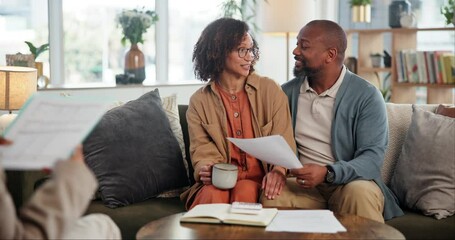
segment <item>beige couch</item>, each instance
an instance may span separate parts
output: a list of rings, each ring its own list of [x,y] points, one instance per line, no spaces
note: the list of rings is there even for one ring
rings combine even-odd
[[[436,220],[435,218],[423,215],[420,211],[410,210],[403,206],[402,207],[406,215],[404,216],[392,219],[385,223],[396,228],[402,232],[407,239],[452,239],[455,235],[455,215],[441,220]],[[387,103],[387,109],[389,128],[389,143],[382,170],[382,176],[385,183],[390,186],[397,162],[400,156],[412,118],[412,104],[399,104]],[[422,109],[433,112],[435,112],[438,105],[421,104],[416,106]],[[454,163],[455,161],[455,156],[451,156]],[[455,146],[453,140],[450,146]],[[452,199],[454,206],[455,204],[455,199]],[[452,178],[455,173],[452,171]],[[436,126],[427,126],[433,128]],[[427,160],[432,162],[432,159]],[[432,143],[427,144],[431,146]],[[409,174],[413,174],[411,171]]]
[[[133,239],[140,227],[153,220],[179,212],[184,211],[183,205],[178,198],[162,199],[164,198],[155,198],[128,206],[115,209],[111,209],[104,206],[101,201],[93,201],[88,210],[87,213],[101,212],[110,215],[119,226],[125,239]],[[404,234],[407,239],[452,239],[455,235],[455,216],[439,220],[426,216],[424,216],[421,212],[405,209],[405,216],[395,218],[386,222],[386,224],[393,226]],[[387,151],[382,173],[383,179],[389,185],[406,136],[407,131],[411,122],[412,110],[411,104],[392,104],[388,103],[387,107],[389,123],[389,146]],[[34,181],[27,173],[20,173],[21,177],[17,176],[8,185],[16,189],[15,200],[24,201],[24,196],[28,198]],[[188,134],[185,114],[187,109],[186,105],[179,105],[180,122],[182,127],[186,148],[186,156],[189,156],[188,151]],[[436,109],[437,105],[420,105],[425,109],[433,111]],[[27,191],[17,191],[19,189],[27,189]],[[191,161],[188,157],[186,161]]]

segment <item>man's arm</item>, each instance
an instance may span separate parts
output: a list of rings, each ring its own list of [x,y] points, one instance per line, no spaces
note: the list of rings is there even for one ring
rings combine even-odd
[[[334,184],[343,184],[354,180],[363,179],[370,180],[379,178],[387,146],[388,136],[388,127],[385,103],[380,93],[376,90],[370,94],[361,101],[358,106],[354,108],[356,112],[355,118],[349,119],[338,119],[345,121],[345,127],[341,127],[341,123],[339,123],[339,130],[334,141],[338,141],[334,150],[337,160],[332,166],[335,173]],[[350,140],[343,132],[351,132]]]

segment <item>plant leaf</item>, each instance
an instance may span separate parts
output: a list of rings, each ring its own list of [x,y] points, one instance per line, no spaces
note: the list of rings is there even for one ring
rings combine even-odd
[[[31,53],[36,56],[36,48],[31,42],[25,41],[25,42],[28,46],[30,50]]]
[[[44,44],[37,48],[36,51],[35,60],[38,56],[39,55],[45,51],[49,49],[49,44],[47,43],[45,44]]]

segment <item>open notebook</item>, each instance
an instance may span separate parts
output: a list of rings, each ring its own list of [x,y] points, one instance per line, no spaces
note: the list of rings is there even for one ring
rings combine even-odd
[[[210,223],[223,224],[232,224],[243,225],[258,226],[267,227],[279,211],[275,208],[264,208],[259,211],[258,214],[246,214],[232,213],[230,212],[231,204],[200,204],[193,208],[182,216],[180,220],[182,222]]]

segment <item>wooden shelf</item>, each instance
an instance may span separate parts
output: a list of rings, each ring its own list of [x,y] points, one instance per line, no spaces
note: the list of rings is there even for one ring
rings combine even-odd
[[[383,67],[381,68],[365,67],[359,67],[359,71],[366,72],[391,72],[392,70],[392,68],[387,68]]]
[[[398,83],[397,78],[396,60],[395,57],[397,52],[406,49],[417,49],[417,33],[424,32],[429,32],[446,31],[455,33],[455,27],[443,27],[439,28],[398,28],[376,29],[348,30],[346,32],[348,39],[348,47],[346,51],[346,57],[353,56],[357,56],[357,74],[372,83],[378,87],[382,85],[378,77],[378,73],[391,73],[390,79],[392,95],[391,102],[400,103],[415,103],[417,100],[416,91],[416,87],[425,87],[427,90],[427,103],[446,103],[455,104],[455,99],[454,92],[455,84],[435,84],[413,83]],[[379,68],[372,67],[370,56],[373,53],[382,53],[384,49],[390,49],[392,58],[391,67],[387,68],[383,67]],[[357,55],[353,54],[352,47],[352,41],[355,36],[358,40]],[[385,38],[390,38],[392,47],[388,48],[384,47]],[[454,44],[455,47],[455,40],[453,40]]]
[[[455,84],[434,84],[416,83],[393,83],[397,86],[412,87],[421,87],[438,88],[455,88]]]
[[[455,31],[455,27],[444,27],[440,28],[397,28],[377,29],[368,29],[350,30],[346,30],[346,34],[357,33],[381,33],[379,34],[388,33],[406,33],[413,32],[432,31]]]

